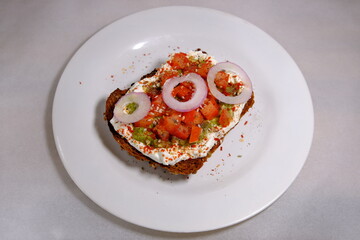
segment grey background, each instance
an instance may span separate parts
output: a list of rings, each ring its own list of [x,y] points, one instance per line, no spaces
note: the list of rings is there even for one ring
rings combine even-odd
[[[360,90],[360,1],[232,1],[228,0],[216,1],[109,1],[2,1],[0,3],[0,239],[179,239],[183,238],[206,239],[360,239],[360,233],[360,114],[360,102],[358,94]],[[236,15],[256,25],[271,35],[287,50],[297,63],[305,76],[312,96],[315,114],[315,128],[313,144],[306,164],[294,183],[283,196],[265,211],[243,223],[220,230],[193,234],[178,234],[154,231],[133,225],[115,217],[101,209],[84,195],[74,184],[64,169],[56,150],[52,133],[51,117],[52,103],[57,83],[66,64],[79,47],[98,30],[117,19],[142,10],[165,5],[186,5],[203,6],[220,10]]]

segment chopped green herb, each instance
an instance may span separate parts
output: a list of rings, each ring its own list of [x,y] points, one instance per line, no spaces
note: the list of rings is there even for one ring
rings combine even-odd
[[[147,145],[152,146],[154,141],[155,140],[151,137],[152,133],[146,130],[148,129],[141,127],[134,127],[133,131],[132,136],[135,140],[139,141]]]
[[[125,111],[127,114],[131,114],[137,109],[139,105],[137,103],[133,102],[128,104],[125,106]]]
[[[177,144],[181,146],[186,146],[188,145],[188,141],[186,140],[181,139],[174,136],[172,136],[171,141],[172,143]]]
[[[214,127],[219,126],[219,119],[217,118],[215,118],[211,120],[206,120],[202,123],[201,124],[202,129],[203,129],[201,133],[199,138],[201,139],[199,140],[202,140],[207,136],[209,132],[212,132]]]
[[[221,110],[222,110],[226,109],[230,114],[233,119],[234,115],[233,109],[234,105],[232,104],[221,103],[220,108],[221,106]]]
[[[153,141],[153,146],[157,148],[166,148],[171,146],[172,144],[170,142],[161,140],[162,139],[157,139]]]
[[[221,109],[226,109],[224,108],[228,109],[231,109],[234,105],[233,104],[221,103],[220,102]]]
[[[236,88],[232,86],[227,86],[225,90],[227,92],[225,93],[233,94],[234,96]]]

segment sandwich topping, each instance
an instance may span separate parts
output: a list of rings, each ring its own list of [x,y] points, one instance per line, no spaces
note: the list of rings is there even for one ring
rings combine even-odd
[[[164,165],[173,165],[180,161],[199,158],[207,156],[210,150],[239,122],[244,105],[251,96],[252,90],[251,82],[245,72],[238,66],[229,62],[217,63],[212,57],[201,51],[191,51],[187,53],[176,53],[171,55],[168,61],[159,68],[153,76],[144,78],[138,82],[134,83],[126,95],[122,97],[115,106],[114,116],[110,121],[116,131],[128,141],[136,149],[153,160]]]

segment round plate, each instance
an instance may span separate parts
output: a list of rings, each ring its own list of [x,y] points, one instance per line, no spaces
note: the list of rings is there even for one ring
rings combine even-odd
[[[209,9],[190,7],[165,7],[140,12],[114,22],[97,33],[80,48],[68,64],[58,84],[53,106],[53,128],[57,148],[66,170],[80,189],[97,204],[111,213],[129,222],[153,229],[176,232],[193,232],[217,229],[243,221],[260,212],[276,200],[292,183],[304,164],[311,145],[313,130],[313,111],[311,99],[306,83],[298,67],[284,49],[268,35],[250,23],[229,14]],[[255,95],[255,105],[226,137],[222,145],[197,174],[186,177],[171,175],[160,169],[151,169],[148,164],[136,160],[123,151],[113,139],[103,116],[107,96],[117,88],[126,88],[165,61],[170,53],[181,51],[187,52],[198,48],[204,50],[220,62],[228,60],[236,63],[246,70],[253,82]]]

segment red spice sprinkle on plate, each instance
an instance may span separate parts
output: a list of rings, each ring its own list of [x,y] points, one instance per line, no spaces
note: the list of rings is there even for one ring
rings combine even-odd
[[[224,150],[223,149],[222,145],[221,147],[220,145],[220,151]]]
[[[247,125],[248,121],[245,121],[244,125]]]

